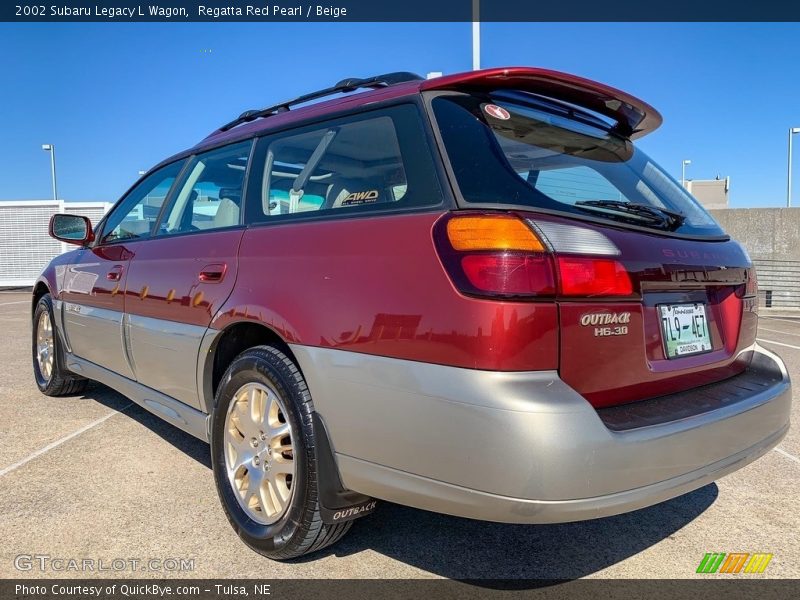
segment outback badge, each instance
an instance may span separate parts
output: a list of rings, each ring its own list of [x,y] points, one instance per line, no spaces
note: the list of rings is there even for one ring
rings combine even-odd
[[[631,316],[630,312],[626,312],[611,313],[607,312],[597,313],[587,313],[581,316],[580,323],[583,327],[594,326],[594,337],[601,337],[627,335]]]

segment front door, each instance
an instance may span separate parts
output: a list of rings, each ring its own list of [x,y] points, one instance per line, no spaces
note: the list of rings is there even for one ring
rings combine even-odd
[[[138,382],[196,408],[201,408],[197,384],[197,363],[200,344],[213,317],[232,292],[237,273],[237,253],[244,229],[241,225],[241,201],[251,142],[244,142],[201,154],[191,159],[166,208],[156,236],[138,249],[130,264],[125,305],[126,324],[131,362]]]
[[[106,247],[100,246],[80,251],[75,262],[65,266],[61,299],[63,303],[63,319],[67,342],[73,354],[130,378],[132,374],[125,355],[121,337],[121,326],[123,313],[125,281],[128,264],[132,253],[123,243]]]
[[[131,258],[146,244],[165,198],[183,165],[181,161],[162,168],[145,178],[118,203],[97,231],[98,238],[90,248],[80,251],[76,261],[64,267],[63,283],[60,298],[63,302],[64,328],[70,350],[74,355],[111,370],[127,378],[134,378],[123,338],[123,321],[126,285]]]

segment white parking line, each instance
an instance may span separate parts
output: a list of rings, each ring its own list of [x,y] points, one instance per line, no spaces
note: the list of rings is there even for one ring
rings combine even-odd
[[[14,471],[47,452],[54,449],[70,440],[103,423],[114,415],[122,413],[134,403],[130,403],[119,411],[114,411],[92,422],[60,439],[34,452],[20,461],[0,470],[0,477]]]
[[[800,333],[795,333],[778,330],[770,329],[762,327],[758,327],[760,331],[766,331],[778,333],[780,334],[793,336],[800,337]]]
[[[1,303],[0,302],[0,306],[4,306],[20,304],[26,304],[30,303],[30,300],[24,300],[20,301],[17,301]]]
[[[769,320],[773,320],[785,322],[792,323],[796,325],[800,325],[800,320],[794,319],[790,319],[777,317],[763,316],[758,317],[761,319]]]
[[[779,453],[783,455],[793,461],[797,463],[800,463],[800,458],[797,457],[781,449],[776,447],[774,450]]]
[[[800,346],[783,343],[771,340],[761,338],[757,338],[758,341],[776,345],[790,348],[800,350]]]

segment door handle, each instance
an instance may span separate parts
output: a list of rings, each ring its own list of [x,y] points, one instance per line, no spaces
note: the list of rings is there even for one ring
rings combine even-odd
[[[123,266],[119,265],[114,265],[116,266],[112,267],[106,275],[107,280],[112,281],[120,281],[123,271]]]
[[[222,281],[227,270],[227,264],[223,263],[213,263],[205,266],[199,273],[199,281],[206,283],[217,283]]]

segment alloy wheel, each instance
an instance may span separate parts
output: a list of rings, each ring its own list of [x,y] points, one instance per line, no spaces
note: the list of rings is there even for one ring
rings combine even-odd
[[[228,407],[224,433],[224,451],[227,476],[239,504],[249,517],[261,524],[269,525],[279,520],[289,507],[293,493],[295,473],[293,434],[283,399],[275,389],[261,383],[252,382],[244,385],[238,389]]]
[[[37,322],[36,337],[36,357],[39,370],[42,377],[49,383],[52,376],[54,361],[54,339],[51,319],[48,311],[42,311]]]

